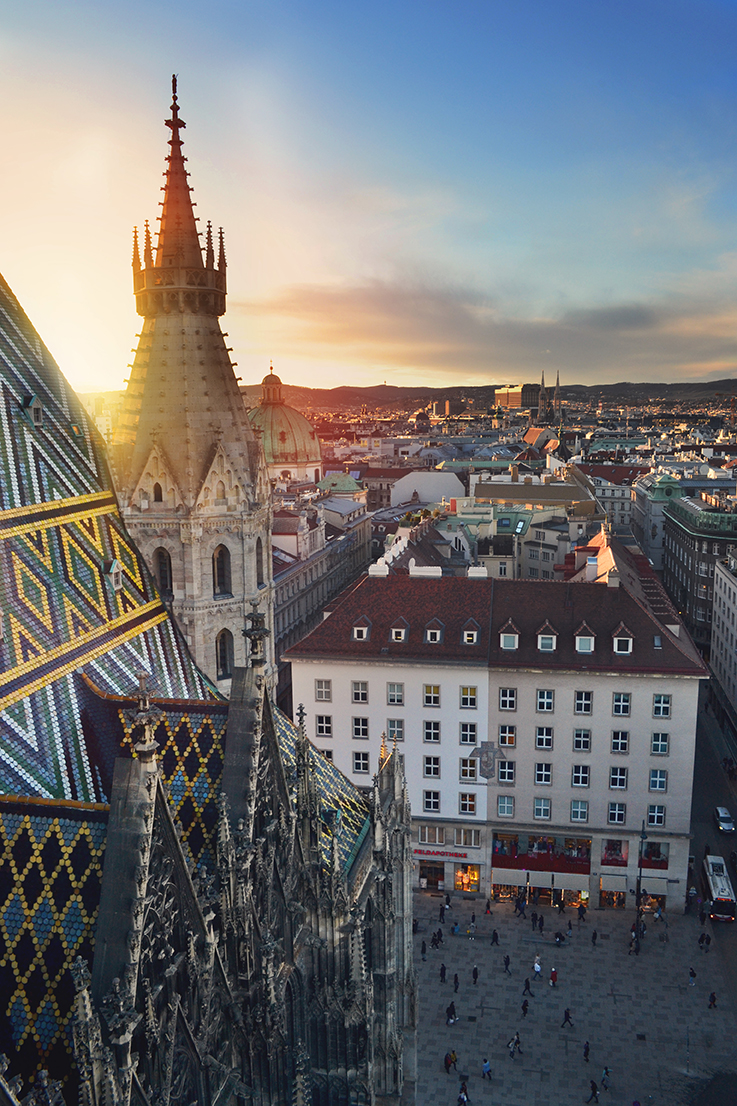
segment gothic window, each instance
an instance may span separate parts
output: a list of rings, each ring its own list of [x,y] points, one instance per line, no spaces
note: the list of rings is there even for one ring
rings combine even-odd
[[[261,538],[259,537],[256,543],[256,567],[257,585],[260,586],[264,585],[265,581],[264,576],[264,568],[263,547]]]
[[[217,680],[231,679],[233,667],[233,636],[228,629],[223,629],[217,637],[216,643]]]
[[[153,502],[162,502],[163,500],[162,488],[160,482],[155,482],[153,486]]]
[[[161,547],[155,550],[153,560],[155,573],[159,587],[160,593],[165,597],[171,594],[172,590],[172,568],[170,555],[166,549]]]
[[[213,590],[215,596],[232,595],[231,580],[231,562],[229,550],[225,546],[221,545],[215,551],[213,555]]]
[[[223,481],[218,481],[216,488],[215,496],[217,501],[225,500],[226,496],[225,487]]]

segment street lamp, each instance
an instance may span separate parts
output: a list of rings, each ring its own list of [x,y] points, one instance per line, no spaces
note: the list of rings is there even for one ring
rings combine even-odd
[[[643,818],[639,842],[638,865],[638,873],[636,887],[636,904],[635,943],[635,951],[639,956],[640,940],[640,914],[642,895],[642,877],[643,847],[644,843],[647,839],[647,835],[645,831],[645,822]]]

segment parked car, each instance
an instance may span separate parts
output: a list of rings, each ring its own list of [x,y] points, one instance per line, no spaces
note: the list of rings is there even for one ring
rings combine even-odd
[[[722,806],[718,806],[714,808],[714,820],[719,831],[723,833],[735,833],[735,824],[731,814],[727,808]]]

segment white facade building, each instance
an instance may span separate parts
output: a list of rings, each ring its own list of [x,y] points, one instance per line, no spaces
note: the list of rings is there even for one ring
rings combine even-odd
[[[582,898],[595,904],[624,906],[636,885],[642,822],[647,833],[643,854],[643,886],[649,895],[682,897],[686,891],[692,778],[699,680],[706,676],[704,666],[653,575],[645,588],[618,586],[635,562],[611,570],[609,583],[546,584],[524,581],[446,578],[437,580],[397,577],[364,579],[319,627],[290,651],[295,704],[304,704],[309,735],[354,783],[369,786],[377,767],[383,734],[403,754],[412,807],[416,886],[506,894],[517,885],[543,901]]]

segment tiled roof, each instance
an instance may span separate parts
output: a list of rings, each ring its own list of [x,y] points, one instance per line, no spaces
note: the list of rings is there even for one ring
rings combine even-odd
[[[488,581],[480,579],[439,578],[427,579],[397,575],[386,577],[364,577],[333,610],[332,615],[316,627],[309,635],[286,652],[285,658],[340,654],[350,658],[417,659],[442,662],[452,660],[481,664],[486,662],[488,643],[488,629],[491,611],[491,589]],[[480,629],[477,644],[463,644],[461,630],[470,614],[478,621]],[[432,618],[438,618],[445,626],[442,643],[425,642],[425,627]],[[410,626],[405,641],[392,642],[390,630],[401,614]],[[362,617],[370,619],[371,628],[367,641],[353,641],[352,630]]]
[[[364,578],[317,628],[285,654],[287,658],[332,657],[388,661],[397,660],[498,665],[505,668],[516,667],[634,672],[667,672],[697,676],[707,675],[704,666],[683,627],[679,639],[650,611],[645,594],[639,598],[623,587],[609,587],[601,583],[563,583],[456,578],[433,579],[393,576]],[[575,636],[584,621],[598,640],[595,653],[584,658],[575,651]],[[624,621],[634,637],[632,654],[614,654],[611,635]],[[537,647],[537,636],[546,618],[558,634],[556,651],[541,653]],[[520,634],[517,651],[500,650],[500,635],[511,619]],[[470,614],[478,621],[480,629],[476,645],[463,645],[460,630]],[[433,617],[445,623],[442,643],[425,643],[424,629]],[[389,631],[400,615],[410,624],[406,642],[393,642]],[[353,626],[371,624],[367,640],[353,640]],[[656,649],[655,636],[660,639],[661,647]]]

